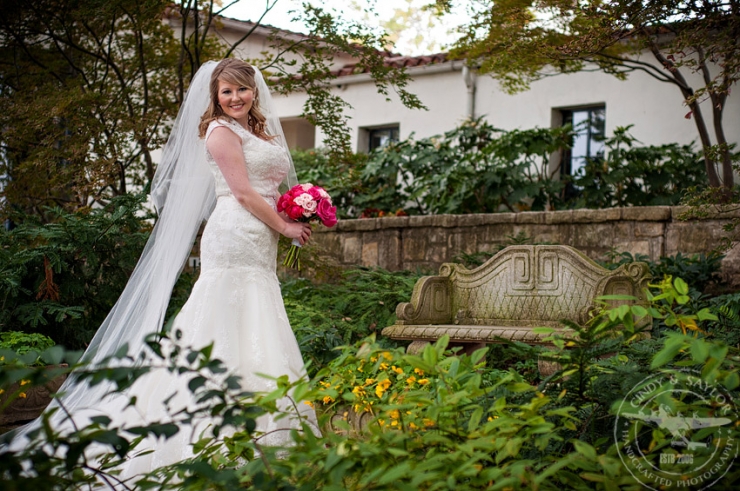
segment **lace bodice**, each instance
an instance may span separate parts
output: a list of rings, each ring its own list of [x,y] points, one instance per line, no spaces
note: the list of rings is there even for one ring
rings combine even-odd
[[[282,146],[268,142],[259,138],[234,121],[215,120],[210,123],[205,136],[206,142],[214,129],[219,126],[228,128],[241,138],[246,165],[251,186],[262,196],[276,198],[278,197],[278,187],[287,176],[290,166],[289,159]],[[214,176],[216,197],[231,195],[231,191],[217,164],[206,147],[206,159]]]

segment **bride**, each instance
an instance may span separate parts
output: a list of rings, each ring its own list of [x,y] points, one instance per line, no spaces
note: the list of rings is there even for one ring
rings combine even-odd
[[[222,360],[230,373],[240,375],[243,389],[260,393],[276,388],[273,379],[286,374],[293,381],[305,375],[303,361],[285,311],[276,272],[277,241],[279,233],[303,244],[311,237],[310,225],[292,221],[275,210],[279,186],[296,184],[288,149],[267,87],[260,72],[241,60],[225,59],[220,62],[206,62],[195,75],[167,143],[152,186],[152,198],[159,213],[152,235],[121,297],[93,339],[83,358],[93,366],[127,345],[133,356],[145,351],[144,336],[161,329],[172,288],[188,255],[201,221],[207,219],[201,242],[201,271],[190,297],[173,323],[172,332],[182,332],[181,345],[199,348],[213,343],[213,357]],[[73,376],[62,387],[61,405],[78,420],[101,414],[112,418],[115,425],[132,426],[166,418],[165,400],[170,411],[194,405],[184,380],[164,370],[150,373],[139,379],[125,395],[106,396],[111,386],[76,383]],[[164,441],[151,438],[135,449],[154,451],[125,462],[121,478],[131,477],[192,456],[191,442],[202,428],[183,428],[173,437]],[[261,443],[272,445],[289,444],[289,428],[297,426],[294,417],[275,420],[266,414],[257,420],[257,431],[265,436]],[[281,407],[296,407],[300,417],[316,425],[313,410],[305,404],[289,405],[287,401]],[[137,398],[135,407],[127,407],[131,395]]]

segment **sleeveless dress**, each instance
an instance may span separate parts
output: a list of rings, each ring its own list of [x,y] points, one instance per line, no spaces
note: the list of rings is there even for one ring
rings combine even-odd
[[[295,380],[305,375],[302,357],[287,317],[276,272],[278,234],[240,205],[231,192],[221,172],[210,153],[206,149],[206,158],[214,176],[217,205],[208,220],[201,239],[201,271],[190,296],[173,323],[172,332],[182,331],[181,345],[200,348],[213,343],[212,357],[222,360],[230,373],[240,375],[242,389],[254,392],[267,392],[277,387],[274,381],[261,375],[277,378],[283,375]],[[288,173],[289,159],[282,147],[260,139],[234,121],[215,120],[211,123],[206,134],[206,141],[217,126],[226,127],[240,137],[251,186],[274,208],[279,195],[278,187]],[[166,441],[147,441],[135,451],[151,449],[153,453],[132,459],[123,468],[123,477],[130,477],[192,456],[190,445],[209,422],[205,421],[195,428],[181,428],[180,432]],[[132,388],[132,394],[151,394],[144,403],[143,410],[151,421],[164,416],[162,402],[172,394],[177,394],[168,402],[172,408],[193,403],[183,377],[173,377],[166,374],[150,374]],[[276,421],[268,414],[257,420],[257,431],[266,435],[258,440],[261,445],[290,445],[290,428],[299,428],[296,417],[287,417]],[[317,429],[315,413],[311,407],[296,400],[300,416]],[[286,411],[293,411],[293,404],[286,399],[277,405]]]

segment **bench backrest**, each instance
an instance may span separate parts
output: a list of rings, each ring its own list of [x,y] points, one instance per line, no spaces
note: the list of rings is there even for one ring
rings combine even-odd
[[[454,324],[506,326],[558,326],[560,320],[565,319],[581,324],[586,322],[595,298],[602,295],[631,295],[640,298],[649,276],[647,268],[643,263],[634,263],[611,271],[602,267],[572,247],[559,245],[522,245],[508,247],[477,268],[470,270],[461,265],[448,263],[440,268],[440,277],[446,277],[448,284],[451,320]]]

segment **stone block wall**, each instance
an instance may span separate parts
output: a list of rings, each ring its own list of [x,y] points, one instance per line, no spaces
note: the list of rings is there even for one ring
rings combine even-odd
[[[334,261],[343,266],[379,266],[389,270],[416,269],[437,270],[442,263],[451,261],[461,253],[472,253],[496,250],[498,245],[510,243],[510,238],[522,233],[536,242],[569,245],[582,251],[592,258],[601,259],[613,248],[620,252],[647,255],[652,261],[666,255],[708,252],[718,246],[725,233],[721,227],[734,217],[740,217],[740,209],[705,219],[684,221],[678,219],[686,209],[682,207],[658,206],[591,210],[454,215],[444,215],[341,220],[333,230],[317,226],[312,240]],[[736,245],[723,261],[723,274],[729,280],[740,287],[740,246]]]

